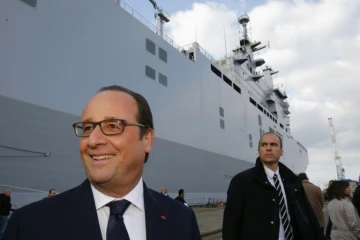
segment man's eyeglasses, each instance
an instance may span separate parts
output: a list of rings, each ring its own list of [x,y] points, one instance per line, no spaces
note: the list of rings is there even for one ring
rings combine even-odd
[[[141,127],[145,127],[147,128],[145,125],[121,119],[107,119],[109,120],[104,120],[97,122],[78,122],[73,124],[74,130],[75,130],[75,134],[79,137],[88,137],[96,127],[98,125],[99,125],[102,132],[106,135],[115,135],[120,134],[123,132],[126,125],[133,125]]]

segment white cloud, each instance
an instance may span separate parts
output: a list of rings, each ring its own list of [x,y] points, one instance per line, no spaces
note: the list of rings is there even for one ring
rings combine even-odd
[[[192,10],[180,11],[171,16],[171,20],[168,25],[169,30],[169,36],[177,42],[181,46],[197,41],[205,49],[210,51],[214,56],[223,57],[225,54],[225,50],[224,29],[229,46],[234,46],[236,31],[236,22],[237,16],[236,12],[229,10],[224,3],[220,3],[208,2],[207,4],[193,3]],[[232,35],[232,39],[228,38]],[[228,47],[228,52],[231,50]]]
[[[333,118],[339,150],[348,178],[357,179],[360,173],[360,149],[357,143],[357,138],[360,134],[360,112],[357,107],[360,100],[360,16],[360,0],[329,0],[309,1],[305,0],[281,1],[270,0],[265,3],[256,7],[248,13],[250,17],[249,33],[252,40],[261,40],[264,44],[270,43],[270,48],[262,52],[261,57],[276,70],[280,70],[279,76],[273,80],[275,84],[283,83],[289,96],[292,130],[293,135],[309,149],[310,163],[308,174],[316,184],[323,183],[336,177],[336,173],[328,121],[328,116]],[[224,56],[224,38],[223,29],[225,25],[228,53],[236,44],[236,35],[238,42],[240,29],[237,19],[242,13],[229,9],[227,0],[220,3],[208,2],[203,4],[194,2],[192,9],[178,12],[171,17],[172,22],[169,26],[170,33],[176,42],[183,44],[192,43],[195,39],[195,23],[197,30],[197,39],[201,46],[215,57],[219,58]]]

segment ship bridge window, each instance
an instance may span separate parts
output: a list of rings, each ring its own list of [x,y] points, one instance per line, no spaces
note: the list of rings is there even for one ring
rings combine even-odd
[[[154,80],[155,80],[155,70],[152,68],[148,66],[145,67],[145,72],[146,76]]]
[[[223,119],[220,119],[220,128],[225,129],[225,123]]]
[[[283,128],[284,128],[282,124],[280,122],[280,127]]]
[[[265,131],[264,130],[260,128],[260,139],[265,133]]]
[[[221,107],[219,107],[219,112],[221,117],[224,117],[224,109]]]
[[[216,67],[211,64],[211,68],[212,72],[214,72],[218,77],[222,78],[222,74]]]
[[[253,145],[252,136],[253,135],[249,134],[249,147],[252,148],[253,148]]]
[[[232,86],[232,82],[227,76],[223,74],[223,80],[230,86]]]
[[[189,59],[194,62],[195,62],[194,52],[190,52],[189,55]]]
[[[256,106],[256,104],[255,100],[254,100],[250,97],[249,99],[251,103],[255,106]]]
[[[241,90],[240,87],[238,87],[234,82],[233,85],[234,90],[241,94]]]
[[[258,115],[258,118],[259,126],[262,126],[262,120],[260,115]]]
[[[164,75],[160,73],[158,75],[159,79],[159,83],[165,86],[167,86],[167,77]]]
[[[159,58],[166,63],[167,63],[167,52],[166,51],[159,47]]]
[[[30,6],[35,8],[37,4],[37,0],[20,0],[23,2],[29,5],[30,5]]]
[[[257,106],[260,111],[263,112],[263,107],[258,104]]]
[[[146,38],[146,47],[147,51],[153,54],[154,56],[155,54],[155,43],[150,40]]]

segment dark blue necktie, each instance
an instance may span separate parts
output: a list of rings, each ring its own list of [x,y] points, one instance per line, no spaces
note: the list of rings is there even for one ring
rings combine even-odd
[[[124,223],[123,215],[126,210],[129,206],[130,202],[126,200],[121,200],[117,201],[114,201],[107,204],[108,207],[109,205],[110,210],[110,214],[108,222],[107,231],[107,240],[130,240],[126,227]]]

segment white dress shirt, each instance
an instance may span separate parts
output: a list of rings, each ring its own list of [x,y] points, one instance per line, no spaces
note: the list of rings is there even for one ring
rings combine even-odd
[[[290,221],[290,216],[289,214],[287,202],[285,190],[283,185],[281,177],[279,172],[279,168],[277,168],[276,172],[272,172],[274,171],[264,166],[265,172],[270,183],[275,187],[275,183],[273,178],[275,173],[277,174],[279,181],[281,189],[283,195],[289,221]],[[280,228],[279,229],[279,240],[284,240],[285,238],[285,234],[283,224],[281,218],[281,214],[279,209]]]
[[[131,240],[145,240],[146,236],[145,213],[143,191],[143,182],[141,177],[139,182],[134,189],[121,199],[126,199],[131,203],[123,215],[125,225]],[[121,200],[116,198],[105,195],[99,191],[92,185],[91,186],[95,202],[99,223],[103,240],[106,240],[106,234],[110,211],[109,207],[105,205],[114,200]]]

